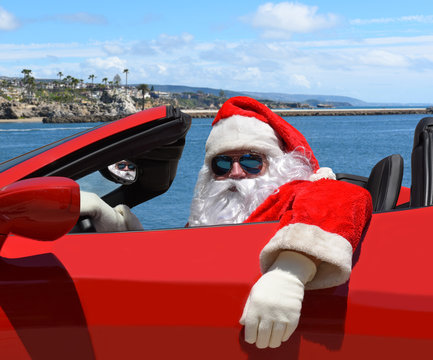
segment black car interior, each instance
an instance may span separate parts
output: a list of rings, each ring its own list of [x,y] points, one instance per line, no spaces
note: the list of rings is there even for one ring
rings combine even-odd
[[[336,174],[338,180],[349,182],[363,187],[369,191],[372,197],[373,207],[373,211],[378,212],[388,211],[394,209],[396,205],[400,191],[403,174],[403,158],[397,154],[393,154],[379,161],[373,168],[368,178],[359,176],[341,173]]]
[[[433,117],[427,117],[420,120],[415,130],[414,142],[411,159],[411,173],[412,177],[410,206],[415,207],[428,206],[433,205],[433,123]]]

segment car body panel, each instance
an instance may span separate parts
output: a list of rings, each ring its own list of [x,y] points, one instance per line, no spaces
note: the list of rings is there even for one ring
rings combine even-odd
[[[357,355],[374,356],[380,353],[402,359],[412,353],[424,359],[425,351],[433,351],[433,333],[430,328],[433,318],[433,288],[426,285],[423,275],[429,272],[429,259],[433,244],[425,234],[428,219],[431,215],[432,208],[421,208],[374,215],[366,236],[361,245],[349,284],[326,290],[307,291],[298,330],[290,340],[279,349],[260,350],[242,341],[242,328],[238,322],[250,288],[260,275],[258,258],[261,248],[277,229],[278,223],[271,223],[108,234],[83,234],[67,235],[54,242],[41,242],[18,237],[9,237],[1,253],[2,257],[13,259],[51,253],[58,259],[73,280],[83,309],[96,357],[103,358],[146,356],[164,359],[180,355],[193,359],[226,357],[230,359],[257,358],[277,359],[286,354],[296,355],[299,359],[320,356],[327,359],[361,358]],[[417,239],[417,248],[411,248],[410,257],[405,246],[412,237]],[[414,227],[404,226],[408,220]],[[384,261],[383,254],[387,254],[388,260]]]

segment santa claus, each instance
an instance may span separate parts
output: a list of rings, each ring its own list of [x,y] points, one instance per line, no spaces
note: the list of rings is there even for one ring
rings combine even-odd
[[[207,141],[204,164],[199,174],[191,207],[189,226],[241,223],[246,222],[279,221],[279,228],[261,252],[260,259],[262,275],[251,290],[240,321],[245,327],[245,340],[260,348],[277,347],[291,336],[298,324],[305,289],[317,289],[337,286],[347,281],[351,273],[352,255],[371,216],[372,210],[371,198],[368,192],[360,187],[335,180],[335,176],[329,168],[320,168],[309,145],[301,133],[267,107],[255,100],[247,97],[235,97],[228,100],[220,109],[213,123],[213,127]]]
[[[371,217],[372,209],[371,196],[366,190],[358,186],[334,180],[335,176],[329,168],[320,168],[309,145],[301,133],[267,107],[252,98],[244,97],[235,97],[228,100],[218,112],[206,144],[205,160],[199,174],[192,203],[188,226],[227,224],[247,222],[279,221],[279,228],[260,253],[260,263],[262,275],[252,288],[244,308],[240,321],[245,327],[245,340],[259,348],[278,347],[291,336],[298,324],[305,289],[318,289],[336,286],[345,283],[351,274],[352,255]],[[82,192],[81,214],[91,216],[97,231],[118,231],[143,229],[138,220],[124,204],[113,209],[94,194]]]

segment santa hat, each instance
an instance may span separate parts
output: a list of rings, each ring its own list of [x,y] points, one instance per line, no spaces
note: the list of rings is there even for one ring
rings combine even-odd
[[[311,148],[302,134],[282,118],[273,112],[265,105],[251,98],[239,96],[231,98],[225,102],[218,112],[216,117],[212,124],[213,127],[206,143],[206,150],[205,161],[208,165],[215,155],[237,149],[253,150],[269,156],[277,156],[281,155],[285,152],[297,151],[305,155],[309,160],[313,170],[317,170],[319,166]]]

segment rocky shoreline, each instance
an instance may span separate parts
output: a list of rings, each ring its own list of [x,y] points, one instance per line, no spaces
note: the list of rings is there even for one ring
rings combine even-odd
[[[117,120],[125,117],[132,114],[121,114],[117,115],[99,115],[77,116],[70,116],[72,115],[64,116],[58,116],[46,117],[42,118],[42,123],[83,123],[104,122],[108,122]]]
[[[107,91],[103,91],[99,97],[83,101],[72,103],[50,102],[35,101],[31,102],[26,102],[8,101],[0,96],[0,122],[6,122],[10,121],[19,122],[69,123],[109,122],[119,119],[140,111],[133,99],[127,94],[123,92]],[[316,108],[312,109],[296,108],[288,109],[273,109],[274,112],[281,116],[287,117],[292,116],[339,116],[372,115],[415,114],[433,114],[433,108],[377,108],[355,109]],[[218,109],[183,109],[181,110],[194,118],[214,118]],[[164,105],[163,102],[154,105]]]
[[[0,119],[17,121],[22,120],[29,119],[42,118],[43,123],[65,123],[88,122],[97,122],[112,121],[129,115],[135,113],[139,110],[130,96],[124,93],[118,93],[110,91],[104,91],[100,97],[89,100],[72,103],[34,101],[23,102],[13,101],[9,101],[0,97]]]

